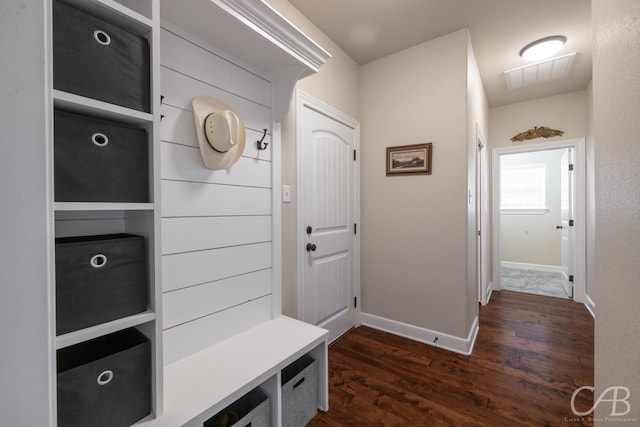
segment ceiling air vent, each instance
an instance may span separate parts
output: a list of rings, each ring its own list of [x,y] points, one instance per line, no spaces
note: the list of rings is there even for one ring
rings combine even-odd
[[[521,67],[504,72],[505,81],[507,90],[512,90],[527,86],[568,77],[572,67],[576,54],[575,52],[534,64]]]

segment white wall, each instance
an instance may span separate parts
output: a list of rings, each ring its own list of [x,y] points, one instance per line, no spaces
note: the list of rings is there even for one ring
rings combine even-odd
[[[596,175],[595,180],[596,301],[595,348],[595,396],[599,396],[608,386],[627,386],[632,394],[628,400],[630,411],[624,418],[640,418],[640,365],[637,358],[640,353],[640,288],[639,284],[640,270],[640,174],[640,145],[637,138],[640,133],[640,77],[637,72],[640,67],[640,3],[636,0],[592,0],[592,15],[594,42],[593,67],[593,132]],[[611,425],[604,419],[611,413],[611,403],[602,402],[596,410],[597,425]],[[621,402],[618,409],[627,409]],[[610,392],[606,398],[613,398]]]
[[[481,230],[485,237],[491,235],[488,219],[489,197],[488,146],[481,150],[478,147],[478,132],[486,139],[488,132],[488,125],[489,107],[471,41],[471,34],[467,31],[467,174],[468,190],[472,195],[467,205],[467,292],[466,303],[467,325],[473,324],[478,313],[477,302],[481,300],[477,285],[480,280],[483,284],[481,289],[487,289],[489,284],[489,267],[490,263],[489,250],[490,239],[482,237],[479,246],[477,231]],[[478,278],[478,260],[482,263],[482,275]]]
[[[500,162],[501,167],[544,164],[546,173],[545,181],[546,205],[548,210],[541,214],[501,213],[500,226],[500,243],[501,261],[559,267],[561,263],[561,234],[555,227],[560,224],[560,186],[561,166],[560,159],[564,149],[502,155]]]
[[[563,139],[584,138],[586,130],[586,91],[579,91],[561,95],[492,108],[490,110],[489,139],[491,148],[514,146],[519,142],[512,142],[510,138],[535,126],[546,126],[564,131],[564,136],[548,139],[541,138],[531,141],[526,141],[522,143],[530,143],[536,141],[545,142]]]
[[[0,127],[4,135],[0,147],[0,192],[2,199],[0,206],[0,233],[2,240],[0,247],[0,336],[2,340],[0,355],[0,416],[4,426],[47,426],[53,422],[55,387],[55,380],[52,375],[55,369],[54,333],[53,329],[55,314],[50,311],[51,305],[48,291],[54,288],[50,281],[53,275],[53,220],[50,216],[52,200],[46,198],[54,192],[49,186],[52,181],[52,125],[48,107],[51,103],[49,81],[50,73],[47,67],[47,42],[50,22],[47,18],[50,1],[25,1],[9,0],[0,4],[0,53],[3,59],[0,68]]]
[[[359,66],[321,31],[286,0],[267,0],[267,2],[303,32],[330,53],[332,57],[321,67],[319,72],[299,81],[295,86],[317,99],[354,118],[359,120],[359,82]],[[297,192],[296,175],[295,108],[291,108],[282,122],[282,182],[291,186],[291,203],[283,204],[282,210],[283,240],[283,314],[297,317],[297,251],[296,228],[297,221],[296,196]]]
[[[468,156],[467,30],[462,30],[361,66],[360,83],[360,99],[362,134],[362,311],[371,315],[460,337],[466,337],[470,327],[467,318],[467,178]],[[433,142],[432,175],[386,177],[385,172],[386,146]]]
[[[587,221],[586,234],[586,302],[593,314],[595,310],[595,290],[596,286],[595,275],[595,249],[596,245],[595,238],[595,170],[593,126],[593,82],[591,82],[587,89],[587,126],[585,142],[586,180],[586,217]]]
[[[170,27],[161,31],[161,72],[163,100],[161,130],[162,188],[163,319],[164,363],[168,364],[271,318],[272,314],[272,299],[271,173],[272,166],[270,150],[258,151],[254,142],[260,138],[263,128],[271,129],[271,83],[235,65],[231,56],[219,57],[215,47],[189,40],[189,35]],[[228,104],[243,119],[247,132],[247,142],[242,158],[228,170],[209,171],[202,161],[196,137],[191,102],[195,96],[212,96]]]

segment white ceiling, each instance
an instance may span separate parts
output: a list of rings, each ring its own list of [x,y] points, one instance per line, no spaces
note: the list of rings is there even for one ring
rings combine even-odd
[[[364,64],[393,53],[466,27],[470,30],[472,44],[489,103],[492,107],[586,89],[591,77],[591,0],[300,0],[288,0],[359,64]],[[557,56],[577,52],[573,68],[568,78],[539,84],[510,91],[506,90],[503,72],[529,64],[519,56],[519,51],[530,42],[550,35],[565,35],[568,41]]]

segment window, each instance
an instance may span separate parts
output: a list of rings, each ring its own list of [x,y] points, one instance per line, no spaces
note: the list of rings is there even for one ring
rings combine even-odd
[[[500,186],[500,208],[502,212],[525,213],[542,213],[546,212],[545,186],[546,176],[544,164],[526,164],[528,165],[507,166],[501,167]]]

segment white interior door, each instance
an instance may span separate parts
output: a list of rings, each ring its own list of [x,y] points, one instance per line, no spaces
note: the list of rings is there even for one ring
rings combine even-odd
[[[331,342],[356,325],[355,279],[356,275],[355,236],[356,182],[354,152],[357,135],[356,129],[330,116],[330,112],[321,111],[304,104],[299,117],[298,145],[300,152],[300,185],[301,219],[303,238],[297,240],[302,243],[299,252],[303,271],[299,302],[299,316],[303,321],[329,329]]]
[[[573,299],[573,211],[574,207],[573,196],[574,191],[573,176],[573,148],[567,148],[561,157],[561,222],[558,227],[561,232],[561,258],[562,284],[568,296]]]

